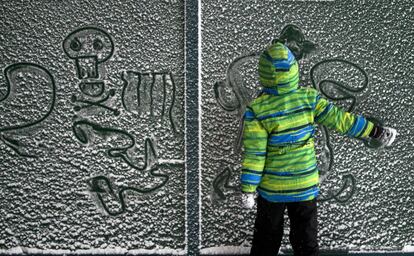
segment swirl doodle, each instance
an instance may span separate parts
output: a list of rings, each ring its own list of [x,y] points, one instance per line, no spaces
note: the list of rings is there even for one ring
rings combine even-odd
[[[238,130],[234,143],[234,152],[240,152],[241,148],[241,138],[243,131],[243,126],[242,117],[245,109],[248,104],[254,96],[248,93],[248,90],[244,87],[242,82],[240,82],[241,78],[238,68],[243,64],[255,58],[260,55],[260,52],[252,52],[248,54],[237,58],[232,62],[230,64],[226,72],[226,79],[223,81],[219,81],[214,84],[214,90],[215,98],[217,102],[225,111],[232,112],[236,112],[239,117]]]
[[[352,104],[347,108],[347,111],[354,111],[357,101],[357,99],[354,93],[359,93],[365,90],[368,86],[368,76],[366,72],[358,65],[352,62],[343,59],[335,58],[333,59],[327,59],[319,62],[312,67],[310,71],[310,77],[312,85],[315,89],[319,89],[320,92],[329,99],[336,101],[342,101],[350,99]],[[342,83],[331,79],[323,79],[316,83],[316,79],[315,74],[316,70],[322,65],[326,64],[328,65],[332,63],[337,63],[346,64],[354,68],[360,72],[363,76],[364,80],[362,84],[359,88],[353,88]],[[326,88],[330,84],[337,88],[337,89],[343,96],[336,96],[329,93]]]
[[[315,64],[310,71],[310,77],[313,87],[319,90],[324,96],[333,101],[351,101],[348,111],[354,110],[357,104],[357,98],[356,93],[360,93],[366,90],[368,86],[368,75],[360,66],[352,62],[338,58],[322,60]],[[253,96],[246,94],[246,90],[241,83],[236,82],[240,75],[237,69],[241,64],[246,62],[259,56],[260,52],[253,52],[236,58],[230,65],[227,70],[225,81],[219,81],[214,84],[214,92],[218,105],[224,110],[228,112],[236,112],[241,115],[245,107]],[[279,36],[271,42],[279,41],[285,43],[292,51],[298,60],[306,56],[316,50],[317,44],[305,39],[304,35],[301,29],[293,24],[289,24],[283,28]],[[332,64],[337,64],[346,65],[360,73],[363,78],[362,84],[359,88],[354,88],[333,79],[317,79],[316,74],[318,69]],[[331,144],[329,130],[324,126],[320,126],[322,135],[323,150],[320,168],[320,182],[322,183],[332,172],[332,168],[334,161],[334,153]],[[328,195],[323,196],[319,201],[335,200],[341,203],[347,202],[354,194],[356,185],[356,181],[352,174],[345,174],[342,178],[342,186],[336,192],[328,191]],[[240,125],[234,149],[235,152],[240,152],[243,126]],[[215,182],[222,181],[224,174],[228,175],[228,170],[226,169],[215,177]],[[374,142],[366,140],[361,140],[367,147],[374,148],[379,147]],[[217,198],[223,199],[224,195],[222,191],[213,186],[213,193],[217,194]],[[374,118],[369,118],[377,123],[379,122]],[[344,193],[349,190],[351,193]]]
[[[56,87],[54,79],[51,73],[45,68],[37,64],[24,62],[12,64],[6,67],[4,73],[6,81],[4,85],[0,87],[0,100],[2,117],[0,123],[0,140],[20,156],[33,158],[37,156],[26,152],[22,143],[6,134],[8,132],[23,130],[27,128],[36,126],[49,117],[54,108],[56,99]]]
[[[241,75],[238,70],[240,66],[249,61],[258,57],[261,53],[261,51],[255,51],[239,57],[232,61],[228,67],[226,73],[226,77],[224,81],[219,81],[214,84],[214,92],[217,103],[226,111],[231,112],[236,111],[240,118],[238,133],[234,145],[234,151],[239,152],[241,148],[241,138],[243,130],[242,117],[245,108],[254,97],[255,93],[249,93],[247,89],[243,87],[243,83],[239,82],[241,79]],[[315,51],[317,46],[316,44],[306,39],[301,29],[295,25],[291,24],[287,24],[282,30],[279,37],[275,38],[272,42],[280,41],[286,44],[293,52],[297,60],[299,60]]]
[[[333,101],[345,101],[350,100],[351,102],[349,106],[346,110],[350,112],[356,108],[357,101],[356,93],[360,93],[367,89],[368,85],[368,75],[360,66],[352,62],[343,59],[335,58],[333,59],[327,59],[319,62],[312,67],[310,71],[310,77],[312,85],[314,88],[319,90],[324,96]],[[356,88],[351,87],[341,82],[331,79],[320,79],[317,83],[316,73],[318,69],[322,67],[322,65],[328,65],[331,64],[337,64],[346,65],[358,71],[364,78],[360,87]],[[349,200],[354,194],[356,187],[356,182],[352,174],[347,174],[342,177],[342,187],[336,192],[328,191],[328,196],[321,196],[320,201],[326,201],[332,199],[334,199],[339,202],[343,203]],[[322,131],[324,138],[325,147],[329,152],[330,157],[328,165],[321,176],[321,183],[332,171],[332,167],[334,160],[334,153],[329,139],[330,135],[329,131],[325,126],[321,125]],[[345,198],[339,199],[342,192],[348,187],[352,191]],[[369,147],[374,147],[370,142],[363,140],[364,144]],[[330,85],[336,90],[328,91],[328,86]]]
[[[252,95],[248,95],[245,88],[241,84],[236,82],[236,81],[240,75],[238,71],[238,67],[244,63],[260,55],[260,52],[252,52],[250,53],[239,57],[232,61],[227,69],[226,73],[226,77],[224,81],[219,81],[214,84],[214,91],[217,102],[224,110],[229,112],[236,111],[241,115],[247,105],[252,99]],[[226,89],[229,89],[231,95],[226,95]]]

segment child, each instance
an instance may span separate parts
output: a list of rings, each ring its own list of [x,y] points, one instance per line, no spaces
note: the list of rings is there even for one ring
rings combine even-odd
[[[357,138],[372,138],[386,146],[391,145],[397,133],[395,129],[377,126],[363,117],[346,112],[321,97],[314,88],[299,88],[299,73],[298,64],[292,52],[281,42],[276,42],[271,45],[261,54],[259,62],[259,73],[260,83],[264,88],[261,94],[253,100],[246,110],[244,117],[244,133],[243,137],[244,151],[241,180],[244,207],[253,207],[255,202],[255,191],[259,192],[253,242],[250,255],[277,255],[280,247],[283,233],[283,216],[286,207],[291,224],[289,238],[294,251],[294,255],[319,255],[319,251],[317,239],[317,213],[316,198],[319,192],[318,185],[319,179],[314,144],[315,123],[322,124],[343,134]]]

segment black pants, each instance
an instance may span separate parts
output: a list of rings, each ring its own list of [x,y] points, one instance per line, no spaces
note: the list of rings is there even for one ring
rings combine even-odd
[[[258,201],[252,249],[251,248],[250,256],[273,256],[277,255],[280,247],[283,235],[283,225],[285,208],[287,208],[290,221],[290,233],[289,237],[295,256],[312,256],[319,255],[319,249],[317,239],[317,211],[316,200],[302,202],[282,203],[274,203],[266,200],[259,196]]]

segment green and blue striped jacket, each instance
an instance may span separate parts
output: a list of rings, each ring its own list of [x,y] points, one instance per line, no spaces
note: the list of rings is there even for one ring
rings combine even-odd
[[[312,88],[299,87],[299,75],[298,64],[289,49],[281,43],[277,43],[270,46],[261,54],[259,62],[259,73],[260,83],[264,88],[261,94],[250,103],[245,112],[243,140],[244,150],[241,180],[243,192],[257,192],[268,201],[277,202],[291,202],[313,200],[318,194],[319,175],[315,153],[314,141],[315,124],[322,124],[341,133],[352,137],[367,138],[374,125],[364,118],[344,111],[319,95],[318,91]]]

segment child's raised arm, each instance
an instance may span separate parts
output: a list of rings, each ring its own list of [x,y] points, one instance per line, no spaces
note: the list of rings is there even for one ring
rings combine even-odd
[[[316,101],[314,121],[317,123],[324,125],[330,129],[334,129],[341,134],[356,138],[372,138],[378,141],[384,146],[390,146],[393,142],[397,134],[395,129],[387,127],[382,127],[367,120],[365,117],[348,112],[336,106],[332,103],[318,95]]]

